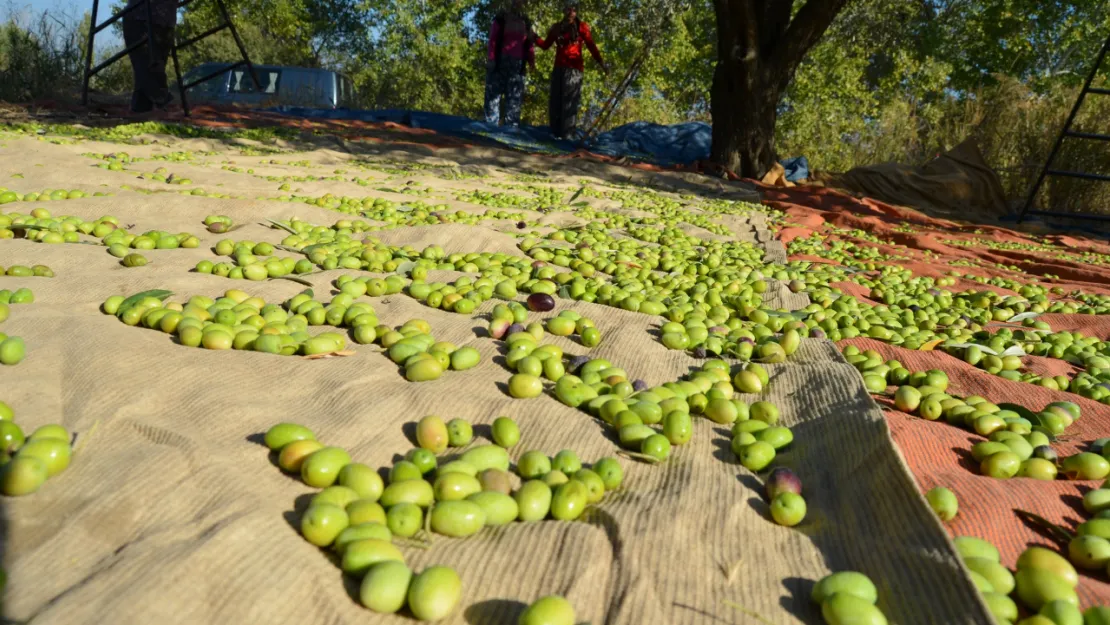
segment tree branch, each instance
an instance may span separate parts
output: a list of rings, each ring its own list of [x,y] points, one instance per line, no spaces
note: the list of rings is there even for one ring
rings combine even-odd
[[[842,8],[846,5],[848,0],[808,0],[795,17],[778,43],[770,60],[771,75],[782,81],[783,86],[789,82],[808,51],[818,42]]]

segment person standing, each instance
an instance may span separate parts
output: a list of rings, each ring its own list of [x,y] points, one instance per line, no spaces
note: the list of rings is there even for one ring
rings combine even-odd
[[[151,41],[130,51],[128,56],[133,70],[133,91],[130,110],[135,113],[149,112],[155,108],[164,108],[174,99],[167,86],[166,63],[173,45],[177,14],[177,0],[144,0],[149,3],[150,30],[154,36]],[[143,0],[128,0],[127,8],[135,6],[123,19],[123,32],[125,44],[129,47],[143,40],[148,34],[148,9]]]
[[[576,0],[568,0],[564,6],[564,19],[554,25],[548,30],[546,38],[537,40],[536,44],[544,50],[556,45],[556,57],[551,80],[549,107],[549,125],[552,135],[557,138],[569,138],[575,131],[580,103],[584,66],[582,44],[586,46],[604,73],[608,73],[608,68],[602,58],[599,50],[592,38],[589,25],[578,17],[578,5]]]
[[[524,0],[512,0],[508,9],[499,12],[494,19],[490,31],[488,50],[484,110],[486,121],[494,124],[498,122],[503,99],[505,113],[503,123],[508,126],[519,126],[525,85],[526,62],[535,71],[534,53],[535,35],[530,19],[524,14]]]

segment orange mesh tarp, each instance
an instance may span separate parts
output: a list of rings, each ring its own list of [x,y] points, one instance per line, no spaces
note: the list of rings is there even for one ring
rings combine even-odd
[[[829,189],[802,187],[790,189],[762,187],[765,203],[786,212],[786,225],[779,233],[784,242],[819,233],[831,239],[849,240],[910,259],[897,262],[918,275],[939,276],[953,270],[981,276],[1001,276],[1026,283],[1036,281],[1070,290],[1104,293],[1110,290],[1110,268],[1086,262],[1079,255],[1086,251],[1106,254],[1110,247],[1101,240],[1079,236],[1031,236],[1010,229],[936,219],[919,212],[870,199],[857,199]],[[981,475],[969,449],[984,438],[941,421],[933,422],[895,410],[891,397],[876,396],[886,415],[894,437],[923,492],[940,485],[952,489],[959,499],[960,513],[948,526],[952,536],[973,535],[988,539],[1000,548],[1004,563],[1012,567],[1023,549],[1032,544],[1058,547],[1039,525],[1023,520],[1017,511],[1031,512],[1070,530],[1091,516],[1083,510],[1081,494],[1100,485],[1099,481],[1067,481],[1043,482],[1025,478],[999,480]],[[959,396],[980,395],[994,402],[1016,402],[1036,411],[1053,401],[1069,400],[1081,405],[1082,415],[1053,446],[1061,456],[1083,451],[1092,440],[1110,435],[1110,408],[1074,394],[999,378],[940,351],[912,351],[864,338],[840,341],[839,348],[852,344],[900,361],[911,371],[942,369],[951,379],[949,392]],[[1047,314],[1037,318],[1049,323],[1054,331],[1073,330],[1105,340],[1110,336],[1110,316]],[[1078,591],[1084,606],[1110,604],[1110,587],[1104,570],[1084,574]],[[1037,373],[1073,377],[1080,369],[1061,360],[1026,356],[1023,368]],[[1008,290],[961,279],[950,290],[979,289],[1011,294]],[[867,301],[869,289],[854,282],[834,284],[847,293]],[[1039,250],[996,250],[999,243],[1037,244]],[[877,244],[851,234],[858,229],[887,243]],[[949,265],[953,260],[992,264],[973,267]],[[832,261],[811,256],[791,255],[791,260]],[[1000,268],[993,263],[1020,267],[1021,272]],[[1057,275],[1061,279],[1043,279],[1044,274]]]

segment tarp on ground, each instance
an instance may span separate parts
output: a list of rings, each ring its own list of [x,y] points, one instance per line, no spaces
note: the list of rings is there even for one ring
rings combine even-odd
[[[305,196],[366,194],[355,181],[306,176],[340,167],[350,156],[330,150],[252,156],[216,140],[180,140],[159,136],[158,142],[125,147],[134,160],[124,171],[103,170],[82,154],[118,152],[120,144],[9,139],[0,154],[0,170],[26,174],[4,182],[22,193],[49,188],[117,191],[114,197],[88,197],[51,203],[51,212],[92,219],[109,212],[137,230],[196,231],[202,242],[196,249],[150,250],[150,265],[130,270],[95,245],[46,245],[24,240],[0,241],[0,265],[47,263],[56,278],[4,277],[6,288],[33,287],[36,303],[14,306],[2,330],[27,339],[27,359],[2,373],[3,396],[27,431],[55,421],[80,434],[71,466],[30,497],[4,498],[0,526],[8,582],[4,616],[37,625],[134,624],[412,624],[411,617],[371,614],[357,603],[358,581],[344,577],[329,555],[298,536],[300,517],[315,491],[281,473],[256,437],[278,421],[303,422],[328,444],[342,446],[357,460],[384,468],[413,446],[407,428],[427,413],[474,422],[477,445],[485,443],[490,422],[499,414],[516,418],[523,437],[509,453],[517,461],[525,450],[574,449],[586,463],[617,452],[617,446],[592,418],[547,396],[513,400],[500,389],[509,378],[496,343],[474,331],[483,321],[426,306],[406,295],[370,299],[383,324],[426,318],[438,339],[480,350],[482,363],[429,382],[408,383],[378,347],[358,345],[350,357],[313,360],[247,352],[183,348],[162,332],[125,325],[97,309],[107,296],[170,288],[174,302],[239,287],[270,302],[282,302],[305,287],[287,280],[245,282],[190,271],[222,237],[199,227],[206,214],[226,214],[241,226],[232,237],[277,243],[287,235],[264,221],[292,216],[325,225],[344,215],[317,206],[266,199],[226,199],[164,192],[178,187],[144,177],[163,165],[209,189],[228,189],[249,198],[274,196],[278,179],[295,175]],[[808,599],[814,581],[832,570],[857,570],[869,574],[880,587],[880,607],[899,625],[974,625],[990,619],[952,547],[903,463],[881,413],[852,369],[828,342],[807,339],[789,364],[773,365],[766,399],[777,404],[796,441],[776,459],[806,479],[807,520],[794,529],[769,520],[761,480],[735,463],[727,429],[697,418],[692,439],[660,467],[621,458],[625,476],[621,489],[603,498],[585,522],[534,522],[487,528],[466,540],[437,536],[427,548],[399,545],[410,566],[451,565],[463,578],[462,602],[443,625],[498,625],[515,622],[525,604],[550,593],[566,595],[582,622],[637,625],[771,622],[786,625],[820,622],[820,609]],[[651,386],[675,379],[701,362],[662,345],[652,333],[660,318],[594,303],[560,300],[559,306],[592,318],[606,338],[589,352],[568,338],[549,335],[544,342],[620,363]],[[519,255],[513,222],[395,227],[373,233],[388,245],[442,245],[447,253],[487,252]],[[488,180],[446,180],[416,175],[436,193],[485,189],[512,179],[502,172]],[[764,300],[770,307],[800,308],[807,299],[772,281]],[[767,230],[757,214],[732,216],[733,237],[749,240]],[[326,301],[333,281],[349,269],[303,275]],[[443,201],[453,210],[484,212],[486,208],[449,197]],[[205,157],[169,163],[154,157],[188,151]],[[580,219],[521,209],[529,219]],[[564,194],[574,192],[577,176],[555,183]],[[359,176],[387,180],[388,172],[359,171]],[[459,274],[438,271],[429,279],[452,279]],[[486,315],[496,302],[488,301],[474,312]]]
[[[1008,212],[1004,189],[996,172],[988,165],[974,139],[967,139],[956,147],[921,166],[887,163],[855,168],[843,174],[834,175],[827,179],[826,185],[847,189],[888,203],[967,217],[974,214],[998,217]]]
[[[583,147],[573,141],[553,139],[547,126],[508,127],[458,116],[402,109],[366,110],[342,109],[319,109],[291,106],[278,106],[266,110],[286,115],[322,119],[339,119],[395,123],[417,128],[424,128],[447,134],[484,138],[515,148],[544,153],[569,153]],[[709,124],[698,122],[663,125],[640,121],[623,125],[591,138],[584,147],[595,153],[615,157],[625,157],[665,166],[685,165],[708,159],[712,142],[712,130]],[[808,164],[804,156],[783,160],[787,181],[796,182],[809,176]]]

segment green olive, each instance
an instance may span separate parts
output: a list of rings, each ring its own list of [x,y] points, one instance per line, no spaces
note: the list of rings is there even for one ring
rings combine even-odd
[[[359,498],[373,501],[377,501],[384,489],[384,482],[378,472],[363,463],[349,463],[340,469],[337,479],[339,484],[351,489],[357,493]]]
[[[344,486],[338,485],[334,485],[326,488],[315,495],[310,501],[310,505],[325,503],[329,503],[345,509],[351,503],[359,499],[359,495],[353,490]]]
[[[435,500],[441,502],[465,499],[470,495],[481,491],[482,487],[478,479],[462,473],[447,473],[437,477],[433,486]]]
[[[405,604],[409,587],[413,576],[411,571],[402,560],[387,560],[371,566],[367,571],[360,585],[359,598],[363,606],[377,613],[391,614],[400,610]]]
[[[444,370],[444,366],[437,361],[429,358],[410,364],[406,364],[405,371],[405,376],[407,380],[414,382],[431,381],[439,378],[442,374]]]
[[[336,447],[323,447],[305,458],[301,466],[301,473],[302,479],[307,485],[319,488],[323,488],[334,484],[341,469],[352,461],[349,455],[344,449]]]
[[[932,489],[926,493],[926,498],[930,506],[940,519],[946,522],[951,520],[958,514],[958,501],[955,494],[949,489],[941,486]]]
[[[368,523],[373,523],[386,524],[387,520],[385,509],[375,500],[369,499],[361,499],[350,503],[345,508],[351,525],[360,525]]]
[[[458,371],[467,370],[477,365],[480,361],[480,353],[475,349],[471,347],[461,347],[450,354],[450,369]]]
[[[1008,479],[1014,477],[1020,468],[1021,464],[1020,458],[1012,452],[1008,451],[1002,451],[993,454],[985,459],[981,462],[980,469],[982,474],[999,479]]]
[[[458,418],[447,421],[448,445],[452,447],[457,447],[464,446],[470,443],[473,437],[473,432],[471,424],[464,419]]]
[[[524,453],[517,462],[517,470],[520,476],[526,480],[539,478],[551,471],[551,460],[546,455],[539,451],[535,450],[529,450]]]
[[[642,441],[640,451],[644,455],[653,457],[660,461],[668,459],[671,449],[671,445],[669,440],[664,436],[660,434],[653,434]]]
[[[888,621],[879,609],[871,603],[854,595],[843,593],[836,593],[822,603],[822,615],[827,625],[887,625]]]
[[[301,521],[301,531],[306,540],[319,547],[326,547],[332,544],[342,531],[349,527],[349,519],[344,509],[332,504],[322,504],[310,507],[305,511]]]
[[[519,508],[519,519],[524,522],[538,521],[544,519],[550,511],[552,500],[552,490],[548,485],[539,480],[528,480],[512,495]]]
[[[817,582],[811,593],[811,598],[814,603],[822,604],[830,597],[835,594],[850,594],[873,604],[877,602],[878,592],[876,587],[869,577],[861,573],[853,571],[843,571],[829,574]]]
[[[509,395],[515,398],[532,398],[541,395],[543,391],[542,381],[538,376],[520,373],[516,373],[510,379],[508,385]]]
[[[56,439],[68,443],[71,439],[70,435],[63,426],[56,424],[50,424],[41,426],[34,431],[31,435],[26,438],[30,441],[44,439]],[[0,417],[2,419],[4,406],[0,406]]]
[[[341,556],[348,545],[360,540],[371,539],[383,540],[388,542],[392,540],[392,534],[384,523],[374,522],[369,522],[356,525],[351,524],[339,534],[333,542],[332,546]]]
[[[296,440],[315,440],[316,438],[312,431],[305,427],[298,424],[290,423],[279,423],[269,429],[266,433],[264,438],[266,446],[273,450],[279,451],[287,444]]]
[[[744,447],[740,450],[739,459],[741,464],[750,471],[759,472],[766,468],[774,459],[776,454],[774,447],[767,443],[758,441]]]
[[[1032,610],[1039,610],[1048,602],[1059,600],[1078,606],[1078,597],[1073,586],[1063,578],[1045,569],[1019,567],[1015,577],[1017,595],[1023,604]]]
[[[990,584],[994,591],[1006,595],[1013,591],[1015,583],[1013,576],[1008,570],[999,563],[989,558],[965,558],[964,562],[968,569],[983,576]]]
[[[413,536],[422,529],[424,516],[421,507],[413,503],[403,502],[390,507],[386,514],[386,524],[393,535],[408,538]]]
[[[576,616],[573,606],[563,596],[551,595],[539,599],[528,606],[518,619],[517,625],[576,625]]]
[[[357,577],[365,574],[373,565],[387,561],[395,561],[404,562],[403,554],[389,541],[375,538],[368,538],[349,543],[343,550],[341,563],[341,567],[344,572]]]
[[[413,614],[418,620],[429,621],[441,620],[453,612],[461,596],[462,585],[458,575],[453,569],[436,565],[427,569],[414,577],[409,586],[407,597],[408,605]]]
[[[15,365],[21,362],[25,356],[25,345],[22,338],[13,336],[0,341],[0,364],[5,365]]]
[[[281,469],[290,473],[300,473],[306,458],[317,451],[324,448],[322,444],[314,440],[306,439],[291,442],[282,447],[278,457],[278,464]]]
[[[48,476],[48,470],[46,465],[41,459],[31,456],[17,457],[8,462],[0,468],[0,492],[8,496],[20,496],[30,494],[38,490],[46,480]]]
[[[429,507],[434,502],[434,494],[433,485],[422,479],[413,479],[392,483],[386,486],[379,501],[382,506],[388,509],[400,503],[412,503],[422,507]]]
[[[418,447],[412,449],[406,454],[405,459],[412,463],[420,470],[422,474],[426,474],[436,468],[438,463],[437,459],[434,453],[426,449]]]
[[[472,535],[478,532],[485,524],[485,515],[482,508],[477,503],[466,500],[448,500],[439,502],[432,508],[430,521],[432,530],[440,534],[453,537],[463,537]]]
[[[69,466],[71,455],[71,450],[68,440],[60,440],[52,438],[29,440],[17,451],[16,457],[35,457],[44,463],[47,469],[47,477],[52,477],[64,471]]]
[[[769,425],[773,425],[779,420],[779,408],[770,402],[760,401],[752,404],[750,408],[750,417],[751,419],[767,423]]]
[[[681,445],[687,443],[691,439],[693,427],[690,415],[681,411],[672,411],[665,416],[663,420],[663,435],[674,445]]]
[[[588,503],[589,493],[588,488],[581,482],[573,479],[556,487],[552,495],[551,504],[551,514],[554,519],[562,521],[571,521],[577,519],[582,513]]]
[[[509,471],[510,461],[508,453],[504,448],[494,445],[484,445],[470,449],[462,455],[461,460],[476,469],[476,473],[490,469],[499,469],[503,471]]]
[[[583,468],[574,474],[573,479],[578,481],[585,485],[588,493],[587,502],[591,504],[599,502],[603,497],[606,489],[604,483],[599,475],[590,469]]]
[[[623,470],[618,460],[611,457],[607,457],[601,459],[593,465],[592,469],[601,479],[606,491],[611,491],[620,488],[623,482]]]
[[[485,526],[497,526],[509,523],[517,519],[519,511],[519,507],[515,499],[507,494],[500,492],[488,490],[474,493],[467,497],[467,501],[477,504],[485,515]]]
[[[520,439],[520,432],[518,426],[511,418],[501,416],[495,419],[491,427],[492,435],[494,442],[498,445],[504,448],[510,448],[516,445]]]

